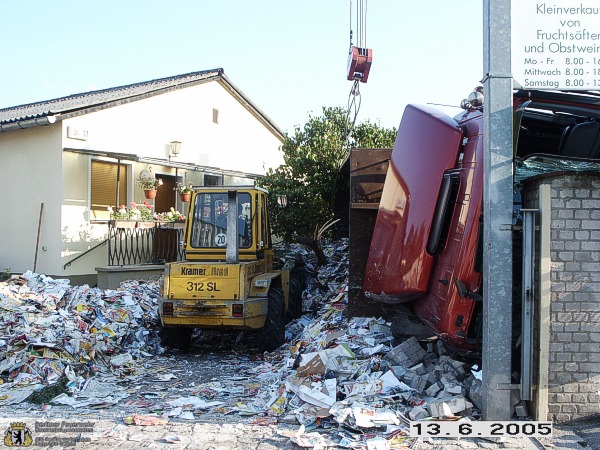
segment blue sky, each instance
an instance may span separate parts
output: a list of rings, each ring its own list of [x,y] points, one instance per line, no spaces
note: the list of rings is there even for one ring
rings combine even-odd
[[[346,80],[350,24],[350,0],[55,0],[3,1],[0,19],[3,40],[0,76],[0,108],[202,70],[223,68],[229,79],[238,87],[283,130],[293,135],[295,125],[303,126],[310,114],[320,115],[322,106],[346,106],[352,82]],[[458,105],[482,79],[482,0],[444,0],[369,0],[367,4],[366,45],[373,50],[373,62],[368,82],[360,85],[361,105],[358,121],[378,121],[384,127],[397,127],[406,103]],[[452,115],[461,110],[439,107]],[[353,12],[352,27],[356,35],[356,19]]]

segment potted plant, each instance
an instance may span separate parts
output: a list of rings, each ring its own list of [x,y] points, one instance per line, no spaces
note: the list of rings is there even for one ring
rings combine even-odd
[[[158,179],[154,177],[142,180],[138,180],[136,183],[143,189],[145,193],[145,197],[148,199],[152,199],[156,198],[157,188],[163,184],[162,179]]]
[[[154,213],[154,219],[161,222],[167,222],[184,221],[185,217],[183,214],[171,207],[169,212],[159,213]]]
[[[124,205],[120,205],[115,211],[110,205],[107,209],[110,215],[110,219],[113,220],[131,220],[132,218],[132,214],[131,210]]]
[[[121,221],[144,222],[154,221],[152,210],[153,206],[146,202],[142,204],[136,204],[135,202],[131,202],[129,208],[122,204],[115,210],[111,207],[106,208],[110,214],[110,219],[116,221]]]
[[[191,197],[191,194],[193,190],[193,186],[192,183],[189,183],[185,184],[181,182],[178,182],[176,187],[173,189],[175,190],[179,193],[181,201],[184,202],[189,202]]]

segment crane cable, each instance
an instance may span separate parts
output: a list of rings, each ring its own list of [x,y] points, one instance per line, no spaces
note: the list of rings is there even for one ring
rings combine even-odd
[[[343,139],[346,143],[349,143],[350,135],[354,129],[361,104],[360,90],[359,85],[359,80],[355,79],[349,94],[345,122],[345,127]],[[366,31],[367,5],[368,0],[357,0],[356,11],[357,47],[366,48]],[[352,0],[349,0],[350,44],[350,52],[353,46],[352,13]],[[352,121],[349,120],[352,113],[353,115]],[[350,127],[347,126],[351,123]]]
[[[366,39],[366,31],[367,9],[367,0],[358,0],[357,5],[357,26],[356,24],[358,34],[357,39],[357,46],[363,48],[367,48]]]
[[[361,104],[360,87],[359,79],[355,79],[349,94],[347,108],[344,123],[344,131],[342,137],[342,151],[346,145],[346,155],[348,155],[350,150],[350,138],[351,134],[354,129]],[[359,44],[366,45],[366,6],[363,8],[362,4],[368,0],[358,0],[357,11],[357,24]],[[333,183],[330,200],[330,209],[334,210],[335,193],[337,189],[337,184],[342,162],[341,161]],[[350,10],[350,15],[349,25],[350,31],[350,51],[352,51],[353,44],[352,40],[353,36],[352,25],[352,0],[349,0]],[[358,26],[358,15],[359,9],[361,12],[361,26]],[[353,115],[350,127],[350,116],[353,111]],[[364,17],[362,12],[364,10]]]
[[[357,46],[363,48],[367,48],[366,36],[367,38],[366,28],[367,16],[368,4],[368,0],[357,0],[356,13]],[[350,21],[349,25],[350,31],[350,46],[353,46],[352,40],[353,36],[352,23],[352,0],[350,0],[349,4],[350,8]]]
[[[343,137],[344,141],[349,141],[351,134],[354,129],[361,104],[360,90],[359,85],[359,80],[354,80],[353,85],[349,93],[346,113],[345,122],[345,129]],[[353,115],[351,122],[350,120],[350,116]]]
[[[351,72],[346,79],[354,81],[349,96],[341,144],[341,153],[346,153],[346,157],[341,161],[332,184],[329,206],[332,212],[335,210],[335,203],[338,179],[340,175],[341,168],[350,151],[350,137],[355,127],[357,118],[361,104],[361,99],[359,85],[361,79],[356,77],[351,77]],[[367,0],[357,0],[357,20],[358,42],[358,48],[362,50],[366,49],[366,30]],[[349,17],[350,39],[349,58],[353,58],[354,54],[352,22],[352,0],[349,0]],[[370,60],[371,56],[370,49],[368,49],[367,58],[368,56],[367,76],[371,62]],[[351,126],[348,128],[351,111],[353,115]],[[366,82],[366,77],[361,81]],[[352,60],[352,65],[356,62]],[[349,68],[351,67],[349,59]]]

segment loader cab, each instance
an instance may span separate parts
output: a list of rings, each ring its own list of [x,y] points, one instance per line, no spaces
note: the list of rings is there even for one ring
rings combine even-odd
[[[240,261],[256,261],[272,254],[272,245],[267,210],[267,192],[262,189],[254,187],[236,187],[217,186],[199,188],[195,189],[192,196],[186,224],[184,248],[185,260],[196,260],[222,262],[226,260],[227,249],[231,239],[235,240],[234,245],[238,253]],[[233,215],[230,210],[231,206],[237,210]],[[229,224],[234,216],[236,223]],[[230,201],[233,195],[235,202]]]

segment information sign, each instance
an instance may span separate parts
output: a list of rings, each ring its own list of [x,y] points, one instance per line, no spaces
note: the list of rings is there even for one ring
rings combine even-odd
[[[511,0],[511,70],[516,87],[544,90],[600,90],[600,2],[596,0],[553,0],[548,2],[531,0]]]

